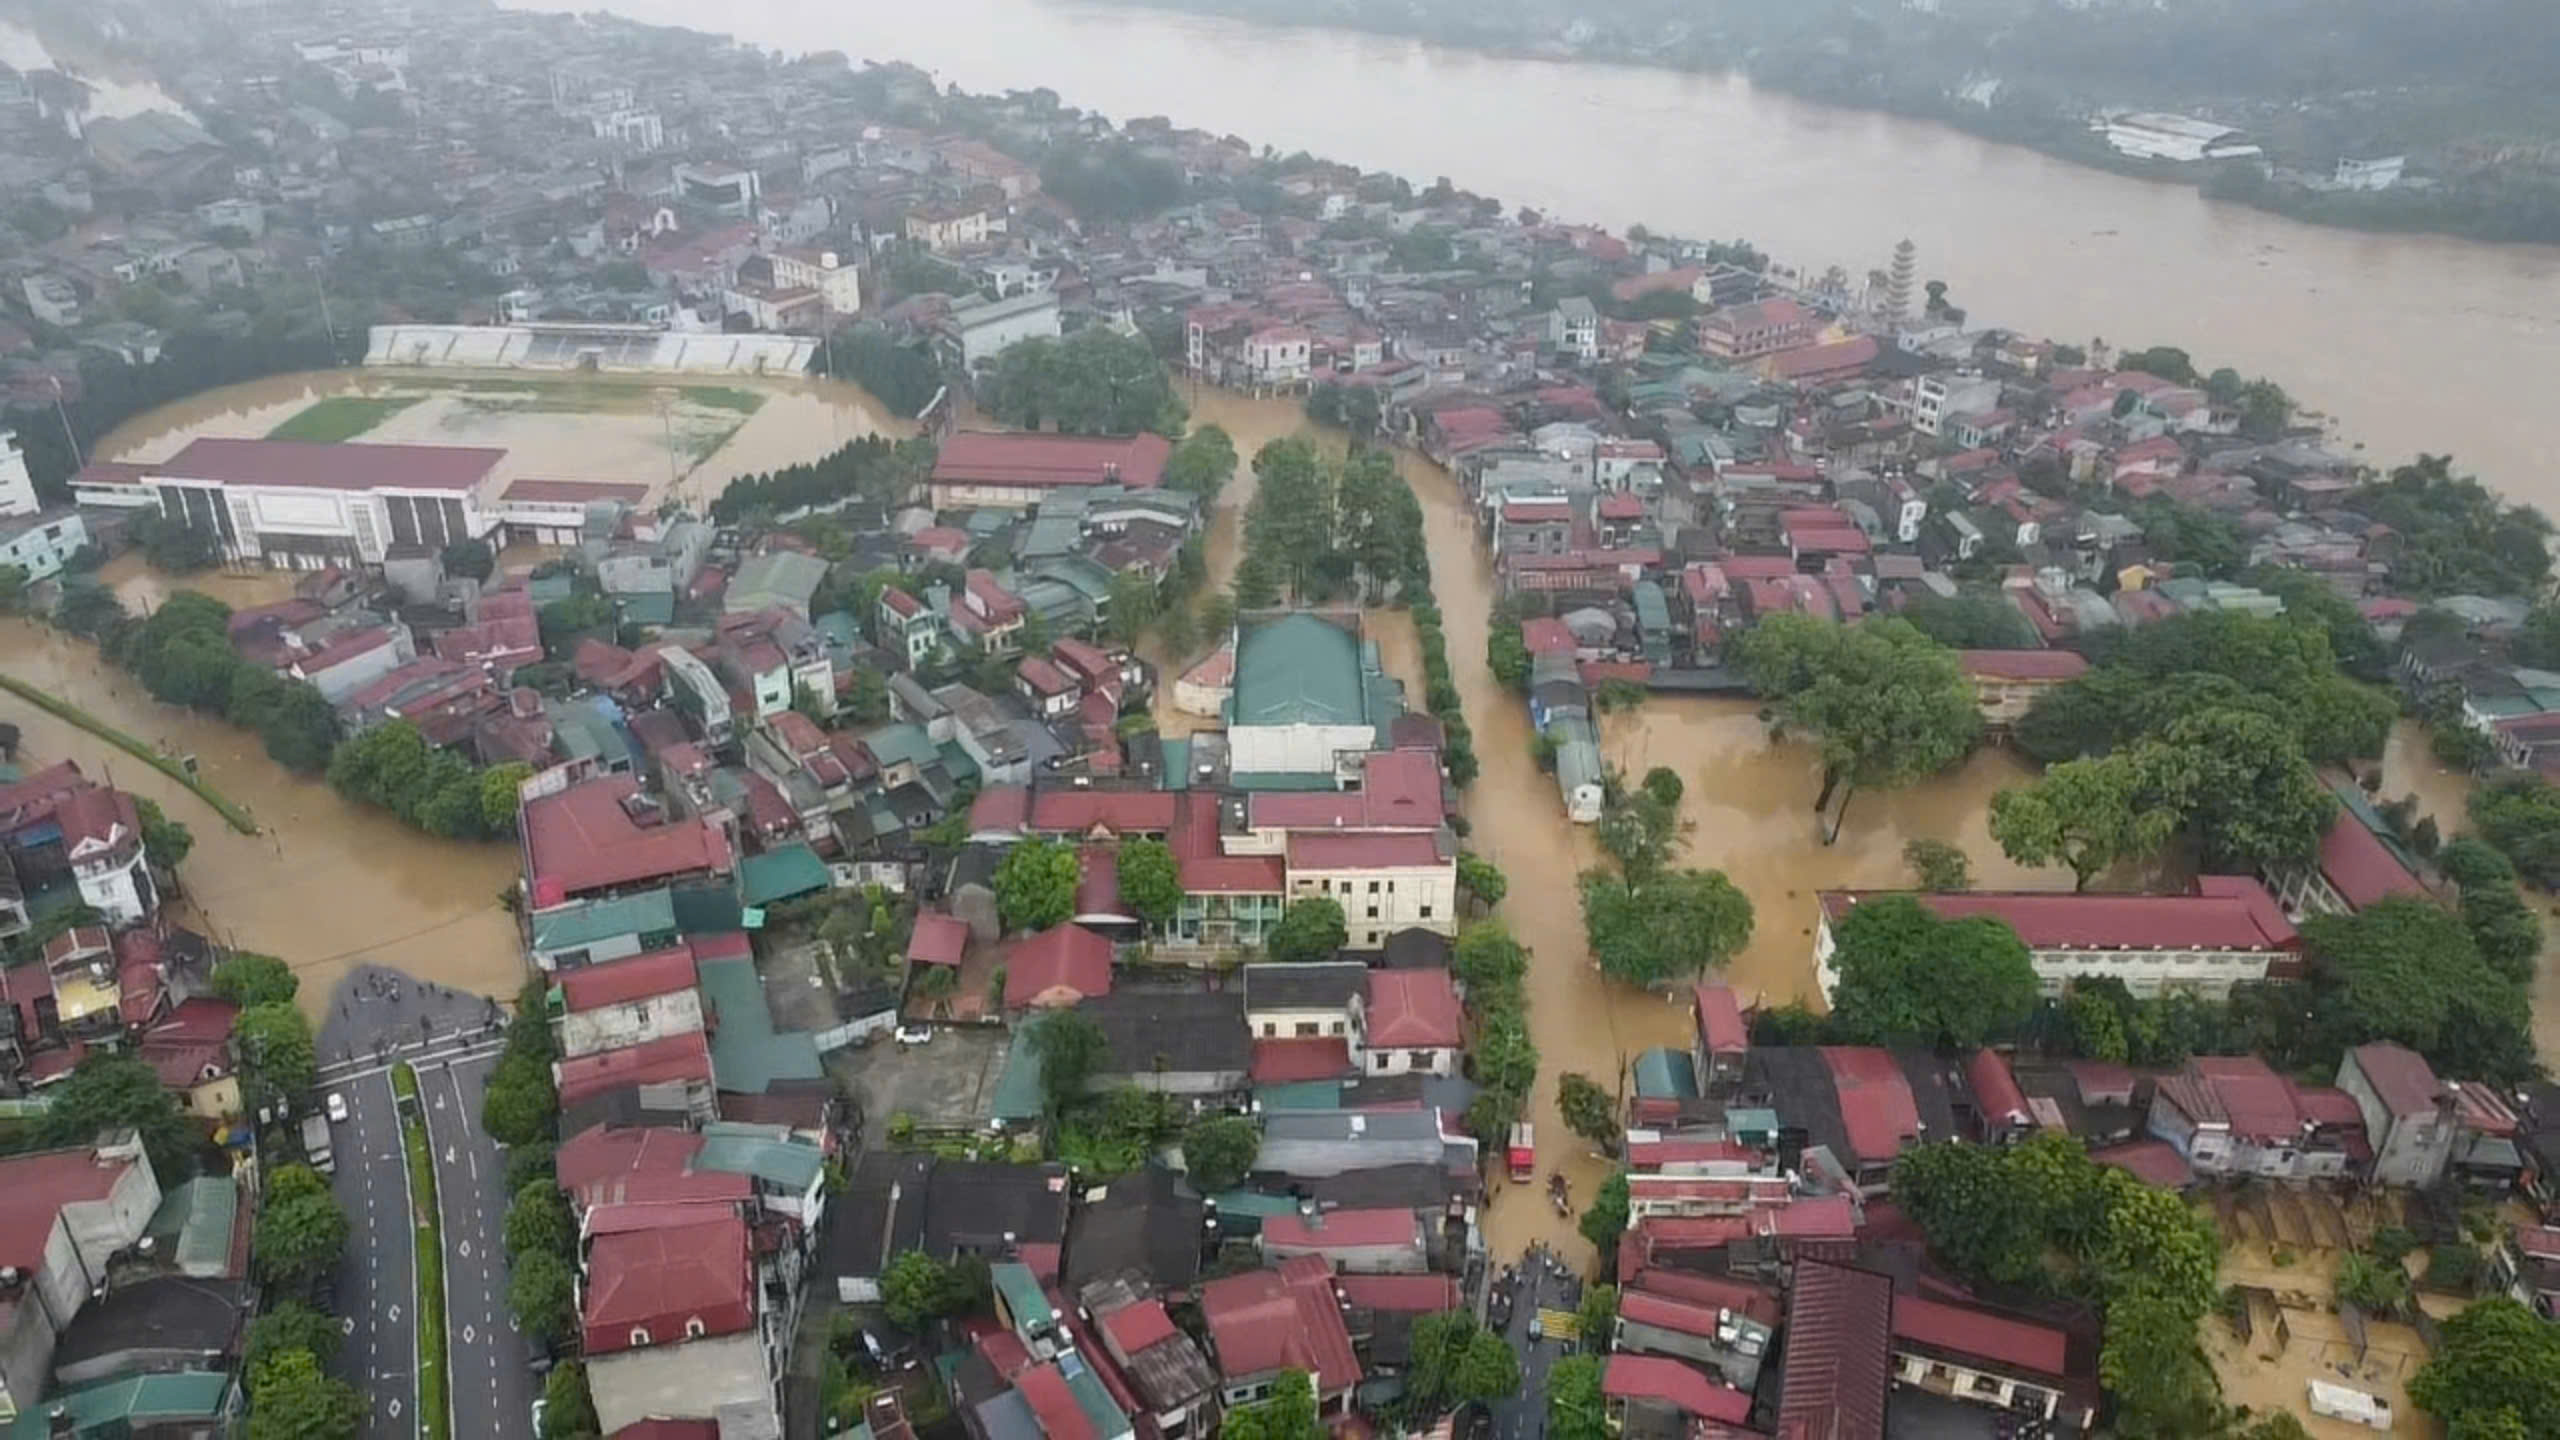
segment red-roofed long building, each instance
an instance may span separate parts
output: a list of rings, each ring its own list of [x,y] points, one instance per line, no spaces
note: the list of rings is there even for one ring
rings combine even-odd
[[[1221,1403],[1231,1406],[1264,1398],[1283,1370],[1299,1370],[1312,1376],[1321,1418],[1343,1417],[1362,1372],[1335,1294],[1331,1270],[1323,1259],[1309,1255],[1285,1261],[1278,1268],[1251,1271],[1210,1281],[1202,1289],[1200,1303],[1222,1382]]]
[[[506,454],[503,450],[456,446],[326,443],[253,439],[200,438],[166,461],[147,466],[146,483],[165,514],[216,534],[226,558],[300,569],[379,566],[392,546],[419,547],[431,553],[458,539],[490,537],[500,519],[481,491]]]
[[[713,1420],[778,1434],[778,1373],[781,1318],[765,1312],[756,1238],[746,1218],[728,1205],[615,1206],[612,1224],[590,1226],[582,1291],[581,1336],[601,1427],[607,1434],[649,1420]]]
[[[1156,488],[1172,448],[1160,435],[1100,436],[959,431],[943,440],[931,478],[932,506],[937,510],[989,507],[1027,508],[1061,488],[1115,484],[1131,490]]]
[[[2299,937],[2276,898],[2257,879],[2203,875],[2194,894],[2132,895],[2031,892],[1978,892],[1912,895],[1943,919],[1985,914],[2008,924],[2028,946],[2044,994],[2058,996],[2073,977],[2105,977],[2120,980],[2137,996],[2184,990],[2219,999],[2239,982],[2300,976]],[[1837,986],[1835,926],[1856,906],[1905,892],[1826,891],[1820,894],[1814,952],[1818,979],[1827,998]]]

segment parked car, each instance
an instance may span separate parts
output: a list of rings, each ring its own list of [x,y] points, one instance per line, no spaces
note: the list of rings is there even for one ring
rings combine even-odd
[[[338,1092],[330,1092],[326,1098],[325,1106],[329,1120],[333,1123],[345,1123],[349,1118],[349,1107],[342,1093]]]
[[[924,1025],[900,1025],[895,1032],[895,1040],[902,1045],[919,1045],[928,1043],[933,1039],[934,1033],[932,1027]]]

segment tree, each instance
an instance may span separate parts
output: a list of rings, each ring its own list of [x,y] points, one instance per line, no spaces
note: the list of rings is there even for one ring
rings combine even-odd
[[[576,1361],[563,1361],[553,1367],[544,1380],[544,1408],[541,1433],[536,1440],[574,1440],[600,1435],[601,1427],[583,1365]]]
[[[1618,1172],[1604,1182],[1577,1223],[1579,1232],[1599,1253],[1603,1270],[1610,1269],[1619,1239],[1628,1226],[1631,1215],[1628,1183],[1624,1172]]]
[[[2560,887],[2560,788],[2535,774],[2475,789],[2469,801],[2470,816],[2480,838],[2507,861],[2515,873],[2543,888]]]
[[[1682,844],[1676,802],[1664,803],[1655,792],[1645,789],[1611,796],[1596,827],[1596,837],[1602,849],[1617,861],[1621,871],[1631,883],[1640,883],[1658,873]]]
[[[344,1334],[337,1320],[296,1300],[286,1299],[273,1306],[249,1325],[242,1361],[243,1370],[254,1377],[269,1359],[286,1351],[301,1350],[318,1357],[324,1365],[336,1356]]]
[[[1492,862],[1471,851],[1462,849],[1457,856],[1456,865],[1459,886],[1477,904],[1487,909],[1499,905],[1507,894],[1507,878],[1502,870]]]
[[[482,1129],[501,1144],[512,1146],[552,1140],[559,1107],[549,1064],[545,1058],[517,1052],[511,1046],[493,1069],[483,1092]]]
[[[1585,1292],[1577,1310],[1577,1332],[1584,1347],[1593,1352],[1604,1352],[1612,1347],[1614,1326],[1620,1293],[1617,1286],[1608,1284],[1593,1284]]]
[[[278,1166],[269,1179],[266,1202],[258,1215],[252,1241],[253,1255],[260,1277],[268,1282],[299,1286],[313,1283],[335,1266],[343,1255],[349,1231],[347,1218],[322,1177],[305,1165]]]
[[[1064,840],[1036,839],[1017,843],[996,869],[994,880],[1000,914],[1007,930],[1043,931],[1067,920],[1074,912],[1075,895],[1081,878],[1081,864],[1075,848]]]
[[[440,553],[443,568],[448,575],[483,582],[487,581],[496,569],[496,555],[485,540],[466,537],[449,542]]]
[[[2351,914],[2313,916],[2302,922],[2302,938],[2311,960],[2317,1026],[2326,1039],[2325,1055],[2369,1040],[2388,1039],[2418,1051],[2448,1073],[2490,1075],[2499,1031],[2520,1033],[2528,1018],[2520,989],[2491,969],[2480,954],[2465,920],[2424,897],[2390,896]]]
[[[1602,1359],[1593,1353],[1576,1353],[1555,1360],[1548,1373],[1546,1388],[1547,1399],[1546,1434],[1552,1440],[1609,1440],[1614,1432],[1608,1422],[1602,1386]]]
[[[2140,371],[2181,386],[2193,384],[2198,377],[2191,358],[2185,350],[2170,346],[2156,346],[2148,349],[2130,352],[2120,356],[2118,369]]]
[[[235,1018],[233,1032],[244,1070],[263,1098],[291,1101],[308,1094],[317,1082],[317,1054],[309,1022],[291,1002],[270,1002],[245,1008]]]
[[[503,1240],[510,1254],[543,1251],[566,1256],[572,1252],[577,1231],[564,1194],[552,1180],[536,1180],[519,1189],[511,1200],[503,1222]]]
[[[574,1334],[576,1320],[574,1281],[567,1265],[555,1252],[540,1250],[519,1253],[510,1258],[509,1307],[521,1333],[538,1345],[551,1346]]]
[[[1249,555],[1272,568],[1270,578],[1293,594],[1306,595],[1321,561],[1332,552],[1335,538],[1335,501],[1333,477],[1312,444],[1306,438],[1293,436],[1266,442],[1253,459],[1257,487],[1243,526]],[[1239,609],[1260,608],[1247,603],[1243,594],[1243,566],[1238,571]]]
[[[1487,641],[1487,666],[1498,682],[1511,691],[1525,695],[1529,687],[1533,661],[1526,647],[1521,622],[1508,616],[1497,616],[1489,627]]]
[[[147,798],[136,797],[135,803],[143,844],[151,861],[165,870],[174,872],[191,852],[194,843],[192,833],[186,825],[169,819],[157,803]]]
[[[984,1301],[989,1291],[989,1274],[985,1261],[969,1256],[947,1264],[919,1250],[901,1253],[881,1276],[882,1303],[891,1321],[907,1331],[919,1332],[935,1317],[968,1311]]]
[[[2354,1304],[2368,1311],[2385,1314],[2394,1313],[2408,1300],[2411,1291],[2410,1278],[2405,1268],[2396,1261],[2388,1261],[2360,1252],[2350,1252],[2342,1258],[2334,1277],[2333,1292],[2340,1301]]]
[[[1107,326],[1094,325],[1061,339],[1033,338],[1005,348],[979,390],[985,410],[1004,423],[1029,430],[1052,429],[1071,434],[1123,435],[1152,430],[1167,435],[1180,434],[1185,413],[1163,366],[1143,337],[1122,335]]]
[[[1720,871],[1686,869],[1663,874],[1640,886],[1598,870],[1584,872],[1581,887],[1586,936],[1603,972],[1632,984],[1653,987],[1696,976],[1722,964],[1749,942],[1755,925],[1750,899]]]
[[[1910,600],[1898,614],[1935,642],[1958,649],[2032,649],[2042,644],[2039,635],[2020,609],[2000,591],[1974,589],[1946,597],[1924,591]]]
[[[1588,1077],[1576,1072],[1566,1072],[1558,1076],[1558,1109],[1568,1129],[1606,1149],[1614,1149],[1620,1137],[1616,1103],[1610,1093]]]
[[[1476,1081],[1487,1089],[1513,1097],[1527,1097],[1535,1082],[1540,1056],[1526,1021],[1525,1011],[1516,1003],[1503,1003],[1490,1007],[1478,1006],[1476,1040],[1468,1056]]]
[[[493,765],[480,772],[477,784],[479,827],[490,835],[509,835],[515,832],[519,810],[521,785],[534,773],[529,763],[511,761]]]
[[[1265,939],[1266,956],[1273,961],[1306,963],[1332,960],[1348,943],[1347,924],[1342,906],[1336,900],[1321,895],[1292,900]]]
[[[1419,1316],[1411,1324],[1410,1358],[1405,1380],[1406,1397],[1420,1415],[1437,1416],[1464,1404],[1488,1404],[1518,1394],[1522,1380],[1517,1353],[1503,1337],[1487,1330],[1471,1311],[1452,1310]]]
[[[129,1128],[137,1132],[164,1190],[172,1189],[191,1174],[198,1137],[150,1066],[129,1052],[93,1050],[75,1067],[70,1077],[51,1090],[48,1104],[36,1126],[39,1144],[50,1147],[89,1145],[102,1133]]]
[[[1040,1080],[1046,1106],[1053,1120],[1083,1097],[1095,1072],[1109,1056],[1108,1037],[1091,1017],[1073,1009],[1055,1010],[1040,1019],[1032,1032],[1031,1044],[1040,1061]]]
[[[247,1440],[354,1440],[366,1414],[365,1403],[353,1387],[324,1373],[319,1357],[307,1349],[277,1351],[251,1374]]]
[[[1219,1429],[1220,1440],[1321,1440],[1329,1432],[1319,1419],[1313,1384],[1306,1372],[1293,1369],[1281,1371],[1266,1399],[1228,1408]]]
[[[1159,616],[1161,599],[1156,581],[1142,568],[1130,568],[1112,576],[1106,600],[1106,633],[1123,646],[1134,647]]]
[[[1206,1194],[1232,1189],[1248,1175],[1259,1148],[1260,1130],[1251,1119],[1243,1116],[1213,1115],[1194,1121],[1185,1134],[1182,1147],[1185,1166],[1194,1187]]]
[[[1980,714],[1954,652],[1929,639],[1906,621],[1888,619],[1841,625],[1794,613],[1767,617],[1738,638],[1739,661],[1757,692],[1771,701],[1785,724],[1816,737],[1825,774],[1814,809],[1824,811],[1837,787],[1894,788],[1943,770],[1967,754],[1980,730]],[[1837,818],[1825,841],[1837,838]]]
[[[1167,845],[1159,840],[1141,839],[1122,842],[1117,859],[1117,877],[1120,896],[1143,921],[1158,928],[1174,917],[1183,899],[1177,865]]]
[[[2196,1336],[2197,1316],[2155,1296],[2137,1295],[2109,1306],[2099,1365],[2100,1377],[2117,1402],[2115,1432],[2132,1440],[2177,1440],[2213,1433],[2221,1417],[2219,1382],[2201,1352]]]
[[[1860,903],[1835,924],[1836,949],[1831,964],[1838,977],[1832,997],[1833,1022],[1840,1032],[1871,1043],[1971,1050],[2022,1025],[2035,1006],[2040,987],[2027,947],[2004,922],[1981,914],[1944,921],[1912,896],[1890,896]]]
[[[298,991],[298,978],[284,962],[274,956],[234,951],[214,967],[210,982],[214,993],[220,998],[242,1007],[291,1002]]]
[[[2442,1344],[2409,1383],[2410,1399],[2452,1426],[2456,1435],[2466,1434],[2466,1426],[2488,1426],[2501,1413],[2528,1420],[2535,1440],[2548,1440],[2560,1422],[2560,1331],[2511,1298],[2500,1296],[2476,1302],[2442,1323]]]
[[[2315,852],[2336,804],[2282,723],[2256,713],[2214,708],[2189,717],[2169,727],[2166,750],[2157,753],[2157,788],[2184,796],[2188,818],[2210,867],[2249,872],[2276,861],[2305,859]]]
[[[1517,993],[1528,965],[1528,954],[1499,919],[1487,919],[1464,926],[1453,949],[1453,970],[1459,981],[1467,987],[1472,1001],[1480,1004],[1492,996]]]
[[[2482,959],[2501,976],[2520,985],[2532,981],[2543,942],[2542,922],[2512,885],[2465,890],[2461,897],[2461,913]]]
[[[1920,888],[1933,892],[1956,892],[1970,888],[1970,859],[1961,848],[1949,842],[1931,837],[1920,837],[1907,842],[1904,851],[1905,862]]]
[[[1232,477],[1239,460],[1229,433],[1217,424],[1197,425],[1176,445],[1167,460],[1161,478],[1165,485],[1200,497],[1205,505],[1213,502]]]
[[[2162,792],[2157,780],[2158,767],[2147,762],[2145,751],[2120,751],[2103,757],[2077,760],[2054,766],[2035,782],[1995,793],[1990,810],[1990,830],[2011,860],[2028,865],[2064,864],[2073,872],[2077,893],[2101,872],[2122,861],[2146,859],[2156,854],[2177,830],[2182,815],[2176,797]]]

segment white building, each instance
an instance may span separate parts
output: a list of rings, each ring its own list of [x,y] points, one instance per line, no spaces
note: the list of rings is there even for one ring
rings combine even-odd
[[[2001,381],[1980,374],[1925,374],[1915,382],[1911,420],[1914,428],[1930,436],[1941,435],[1950,417],[1983,414],[1998,408],[2002,392]]]
[[[2099,127],[2111,148],[2131,157],[2189,163],[2212,159],[2242,158],[2259,155],[2262,150],[2235,127],[2190,117],[2154,112],[2138,112],[2109,117]]]
[[[1312,334],[1301,326],[1271,326],[1255,332],[1245,340],[1244,354],[1247,370],[1255,384],[1281,385],[1305,382],[1311,375]]]
[[[2339,188],[2358,191],[2379,191],[2391,188],[2399,182],[2405,170],[2406,158],[2403,154],[2364,160],[2342,157],[2336,165],[2332,182]]]
[[[1037,338],[1056,339],[1062,334],[1059,301],[1053,293],[1039,292],[954,308],[944,325],[945,348],[965,371],[974,371],[1017,342]]]
[[[663,121],[660,113],[652,109],[617,108],[597,111],[588,117],[595,138],[616,143],[641,152],[655,151],[665,144]]]
[[[14,430],[0,430],[0,519],[35,515],[41,508],[22,447]]]
[[[1292,833],[1287,848],[1288,899],[1293,900],[1329,895],[1344,912],[1350,949],[1376,950],[1396,931],[1420,927],[1448,934],[1456,911],[1455,851],[1428,834],[1354,834]]]
[[[770,258],[776,288],[813,290],[821,296],[826,310],[832,314],[854,314],[862,308],[859,268],[843,260],[835,250],[788,249],[776,252]]]
[[[1585,296],[1569,296],[1559,302],[1551,335],[1558,347],[1586,362],[1596,360],[1599,354],[1599,316],[1593,302]]]
[[[674,198],[710,208],[719,213],[739,218],[753,219],[759,206],[762,192],[757,171],[747,168],[702,166],[679,164],[673,170]]]
[[[2029,892],[1910,894],[1943,920],[1983,914],[2005,922],[2027,945],[2044,995],[2058,996],[2074,978],[2114,978],[2139,997],[2179,990],[2221,999],[2239,982],[2299,976],[2299,937],[2274,896],[2252,877],[2198,876],[2196,893],[2181,895],[2117,895]],[[1857,905],[1912,892],[1821,892],[1813,950],[1818,980],[1827,1001],[1838,985],[1836,927]]]
[[[435,551],[460,538],[488,539],[500,524],[480,490],[506,452],[490,448],[205,438],[194,441],[168,461],[143,467],[140,483],[151,491],[164,515],[213,532],[226,558],[296,569],[379,565],[393,546]]]

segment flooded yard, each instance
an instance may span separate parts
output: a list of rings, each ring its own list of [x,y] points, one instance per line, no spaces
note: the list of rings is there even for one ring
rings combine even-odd
[[[491,484],[492,498],[516,477],[647,483],[651,505],[672,497],[703,507],[737,476],[807,461],[864,434],[912,434],[912,422],[897,420],[855,386],[817,378],[588,376],[536,377],[523,374],[364,368],[287,374],[210,391],[126,423],[95,447],[99,459],[161,461],[203,436],[485,446],[507,450]]]
[[[70,758],[88,775],[153,800],[191,830],[195,845],[178,874],[198,925],[224,944],[280,956],[300,974],[303,1008],[318,1019],[339,976],[362,963],[394,967],[425,980],[497,997],[512,997],[524,976],[516,927],[497,899],[517,874],[516,850],[504,842],[472,844],[430,838],[387,814],[347,802],[319,780],[296,777],[274,763],[251,733],[150,699],[133,679],[105,663],[90,646],[26,620],[0,621],[0,666],[173,753],[196,755],[207,783],[254,813],[262,833],[243,836],[178,784],[94,737],[2,693],[0,717],[24,729],[22,765],[31,768]],[[185,582],[221,594],[220,576]]]

